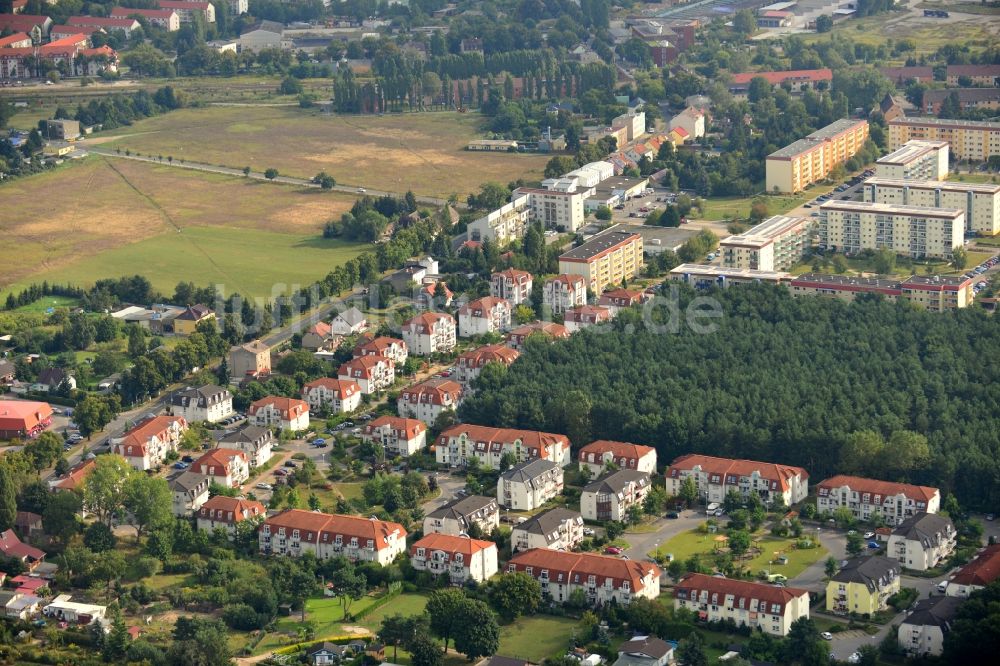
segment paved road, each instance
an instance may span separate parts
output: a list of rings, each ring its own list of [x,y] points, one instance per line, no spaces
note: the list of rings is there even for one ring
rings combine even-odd
[[[657,531],[644,533],[626,533],[623,538],[631,545],[624,551],[631,559],[644,560],[649,560],[649,553],[679,534],[686,531],[694,529],[709,518],[703,512],[696,509],[680,511],[680,517],[676,519],[669,519],[662,517],[657,518],[653,524]]]

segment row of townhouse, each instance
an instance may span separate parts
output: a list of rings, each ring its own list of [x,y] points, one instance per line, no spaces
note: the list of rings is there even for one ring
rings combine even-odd
[[[673,588],[674,608],[688,610],[704,621],[732,621],[738,626],[744,626],[775,636],[786,636],[795,620],[809,617],[810,600],[808,590],[718,577],[695,573],[686,576]]]
[[[652,561],[629,560],[589,553],[566,552],[544,548],[537,548],[516,553],[507,564],[507,572],[524,572],[540,582],[543,594],[558,603],[566,602],[578,590],[582,590],[588,603],[592,605],[605,605],[611,603],[626,605],[634,598],[656,599],[659,595],[661,571]]]
[[[722,503],[729,492],[736,492],[745,498],[751,493],[757,494],[765,504],[771,504],[779,497],[784,505],[788,506],[805,500],[808,494],[808,474],[803,468],[763,462],[722,458],[697,454],[687,454],[674,460],[666,472],[666,489],[669,495],[679,496],[684,480],[692,477],[699,495],[706,503]]]
[[[570,443],[565,435],[534,431],[500,428],[468,424],[459,424],[448,428],[440,434],[436,442],[436,459],[438,463],[452,467],[465,467],[472,458],[477,458],[480,467],[487,469],[498,469],[505,453],[512,454],[516,463],[539,458],[552,461],[562,468],[570,461]]]
[[[920,513],[938,513],[941,497],[939,489],[935,488],[842,475],[837,475],[821,482],[817,489],[817,508],[819,512],[833,514],[838,508],[847,507],[856,520],[869,521],[879,516],[887,525],[895,526]]]
[[[319,559],[325,559],[342,556],[354,561],[372,561],[384,566],[392,562],[401,553],[406,551],[406,530],[398,523],[345,515],[340,515],[296,509],[289,509],[265,519],[258,533],[260,552],[264,554],[299,556],[309,552]]]
[[[65,67],[72,74],[80,76],[97,76],[106,71],[115,73],[118,68],[118,57],[114,49],[106,45],[94,48],[90,47],[87,34],[82,31],[76,33],[62,36],[45,44],[29,43],[34,39],[27,33],[19,33],[4,46],[0,47],[0,81],[15,80],[37,77],[50,69],[48,65]]]

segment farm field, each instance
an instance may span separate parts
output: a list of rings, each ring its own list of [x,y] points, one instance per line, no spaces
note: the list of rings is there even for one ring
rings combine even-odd
[[[464,150],[468,140],[479,137],[479,115],[443,112],[377,116],[326,115],[293,107],[217,107],[184,109],[142,121],[87,141],[147,154],[160,154],[180,159],[258,170],[275,168],[285,175],[309,178],[324,170],[342,184],[403,193],[409,189],[420,195],[447,197],[455,193],[461,199],[487,181],[506,183],[516,179],[541,180],[547,155],[499,153],[477,153]]]
[[[354,197],[124,160],[91,157],[39,175],[2,185],[6,213],[0,223],[6,236],[17,241],[0,248],[0,289],[18,289],[33,281],[68,282],[85,286],[101,278],[142,272],[159,289],[169,293],[180,280],[191,280],[198,284],[221,283],[227,291],[237,290],[254,295],[270,295],[273,283],[308,284],[327,273],[332,267],[359,254],[366,246],[321,238],[321,225],[349,209]]]

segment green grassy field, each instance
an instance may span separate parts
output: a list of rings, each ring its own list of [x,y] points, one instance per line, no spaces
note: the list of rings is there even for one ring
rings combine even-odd
[[[30,304],[18,308],[13,312],[27,314],[37,314],[44,313],[51,308],[69,308],[74,307],[79,304],[79,299],[72,297],[53,295],[44,297]]]
[[[704,208],[698,218],[713,221],[736,218],[745,218],[749,216],[752,204],[758,198],[768,204],[768,215],[777,215],[785,213],[833,189],[834,185],[815,185],[796,195],[760,195],[752,197],[722,197],[706,199]]]
[[[501,627],[500,647],[498,654],[525,659],[534,663],[539,663],[546,657],[556,656],[569,649],[573,631],[577,623],[569,618],[559,618],[539,615],[520,619],[510,624]]]
[[[899,63],[915,54],[931,54],[946,45],[965,46],[976,49],[987,47],[996,40],[997,26],[980,16],[954,13],[947,22],[931,20],[905,10],[901,10],[859,19],[851,19],[837,23],[830,33],[805,34],[801,36],[805,43],[810,44],[838,38],[846,38],[855,42],[877,47],[886,43],[887,39],[908,39],[914,43],[915,49],[900,55],[897,59]],[[951,10],[950,2],[947,8]]]
[[[755,575],[761,570],[768,568],[768,563],[777,558],[775,552],[788,558],[788,564],[771,566],[771,573],[780,573],[791,579],[800,574],[810,565],[827,556],[828,551],[822,547],[807,549],[793,548],[795,540],[757,534],[753,540],[754,546],[760,549],[761,553],[752,559],[743,561],[743,566]],[[658,548],[651,556],[663,556],[669,553],[677,560],[686,560],[694,555],[711,556],[717,543],[718,534],[702,534],[695,530],[689,530],[676,536]]]

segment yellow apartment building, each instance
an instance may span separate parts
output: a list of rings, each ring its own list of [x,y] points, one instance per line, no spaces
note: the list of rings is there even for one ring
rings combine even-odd
[[[986,161],[991,155],[1000,155],[1000,123],[994,122],[929,118],[909,118],[901,117],[889,121],[888,146],[890,150],[895,150],[912,140],[937,141],[948,141],[951,155],[958,160]]]
[[[927,257],[950,258],[954,249],[964,245],[965,211],[955,208],[928,208],[867,202],[839,201],[832,200],[821,204],[819,214],[819,246],[853,255],[865,249],[889,249],[898,254],[914,258]]]
[[[582,275],[586,281],[588,287],[594,294],[601,294],[606,288],[620,285],[622,281],[636,277],[643,268],[643,243],[641,235],[613,227],[583,244],[559,256],[559,274]]]
[[[844,163],[858,152],[863,147],[869,136],[869,128],[867,120],[841,119],[767,156],[766,161],[766,188],[768,192],[795,193],[827,177],[834,167]]]

